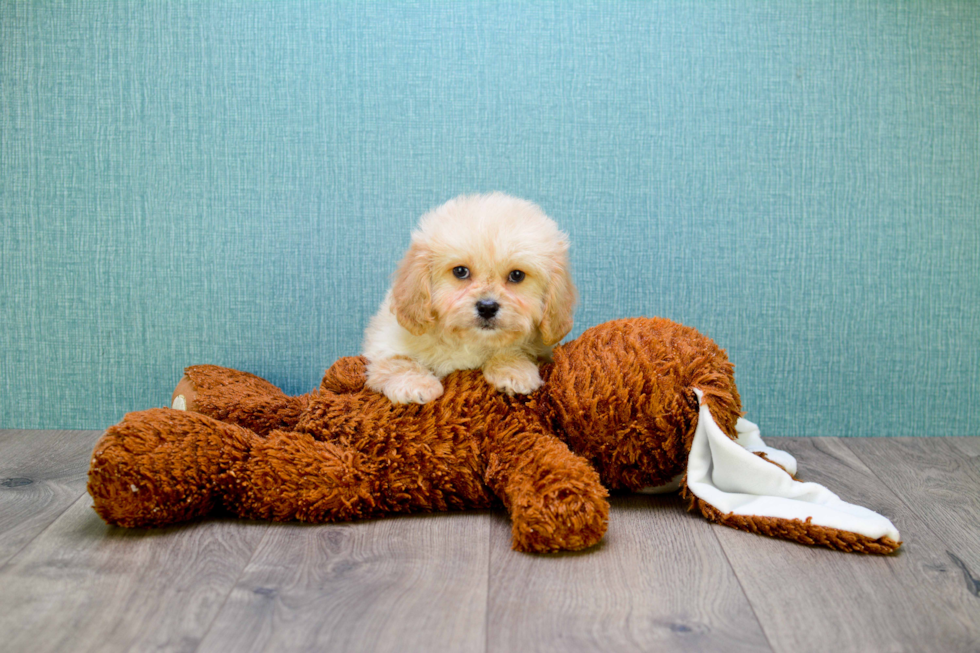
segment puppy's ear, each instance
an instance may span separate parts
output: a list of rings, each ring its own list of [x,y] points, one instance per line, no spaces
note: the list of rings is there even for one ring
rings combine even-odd
[[[571,277],[567,257],[563,256],[555,261],[556,265],[549,281],[549,285],[545,296],[543,316],[539,327],[544,343],[549,346],[556,344],[572,329],[574,309],[577,299],[577,292]]]
[[[401,261],[394,277],[391,308],[401,326],[415,335],[421,335],[435,320],[432,308],[432,290],[429,265],[430,255],[427,248],[414,241]]]

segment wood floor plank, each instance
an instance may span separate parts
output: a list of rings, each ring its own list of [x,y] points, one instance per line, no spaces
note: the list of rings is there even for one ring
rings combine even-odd
[[[101,431],[47,431],[3,430],[0,434],[0,567],[49,525],[84,493],[89,459]]]
[[[414,515],[346,524],[315,525],[285,524],[274,525],[236,586],[199,650],[203,652],[285,651],[484,651],[490,518],[487,513],[444,513],[427,515]]]
[[[945,438],[902,437],[898,438],[861,438],[847,444],[882,480],[943,541],[947,550],[947,563],[952,563],[957,572],[965,565],[974,578],[980,578],[980,457],[963,456],[961,449],[951,446]],[[980,606],[980,596],[975,600]]]
[[[964,436],[960,437],[945,437],[941,439],[952,446],[953,448],[969,457],[980,457],[980,436]]]
[[[580,651],[767,651],[771,649],[708,523],[686,512],[677,496],[636,496],[613,498],[608,533],[598,546],[580,553],[531,555],[511,551],[510,525],[504,517],[496,518],[491,534],[491,558],[488,651],[558,651],[565,653]]]
[[[91,500],[86,494],[0,570],[0,636],[4,652],[87,651],[193,651],[252,555],[268,525],[234,521],[213,521],[155,530],[129,530],[107,526],[91,508]]]
[[[843,553],[744,533],[719,526],[713,527],[775,650],[797,653],[812,651],[975,651],[980,637],[980,602],[963,591],[962,581],[952,572],[945,545],[907,504],[900,495],[880,481],[881,466],[872,471],[840,440],[833,438],[773,438],[768,442],[797,456],[801,479],[821,483],[845,499],[888,516],[898,527],[905,544],[897,554],[886,557]]]

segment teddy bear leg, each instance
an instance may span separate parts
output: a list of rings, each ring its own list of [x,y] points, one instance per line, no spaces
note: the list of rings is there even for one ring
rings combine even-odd
[[[94,509],[108,523],[126,527],[160,526],[189,520],[208,514],[224,501],[229,471],[235,463],[247,458],[249,450],[258,438],[244,428],[220,422],[199,414],[163,408],[127,414],[120,423],[107,429],[95,446],[88,476],[88,490],[94,501]]]
[[[272,383],[250,373],[212,365],[189,366],[172,393],[171,404],[173,409],[197,412],[221,421],[240,425],[262,436],[275,429],[289,429],[294,427],[309,403],[310,395],[288,396]]]
[[[233,466],[233,472],[245,491],[241,492],[239,505],[228,507],[238,516],[255,519],[269,519],[281,521],[333,522],[367,518],[397,511],[387,497],[381,474],[382,461],[365,453],[330,442],[316,440],[309,433],[274,431],[256,444],[247,460]]]

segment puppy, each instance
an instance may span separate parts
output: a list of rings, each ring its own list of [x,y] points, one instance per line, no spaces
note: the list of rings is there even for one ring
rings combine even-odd
[[[536,204],[499,193],[484,195],[460,196],[424,215],[394,276],[392,288],[366,330],[362,354],[368,359],[366,387],[385,394],[394,403],[427,403],[444,392],[440,379],[456,369],[481,369],[487,381],[502,393],[527,395],[542,386],[537,363],[550,360],[552,347],[571,330],[577,293],[570,275],[567,238]]]

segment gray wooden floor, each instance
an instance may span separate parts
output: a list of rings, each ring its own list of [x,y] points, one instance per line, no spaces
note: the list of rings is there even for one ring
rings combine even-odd
[[[496,513],[421,515],[342,525],[273,524],[220,520],[158,530],[127,530],[106,526],[92,510],[83,486],[96,431],[0,431],[0,650],[7,651],[423,651],[980,651],[980,438],[770,438],[770,443],[796,455],[803,478],[823,483],[844,498],[886,514],[900,528],[905,544],[897,555],[885,558],[839,553],[756,536],[716,526],[684,511],[676,497],[627,497],[614,500],[608,534],[600,546],[585,553],[539,556],[511,552],[507,517]]]

